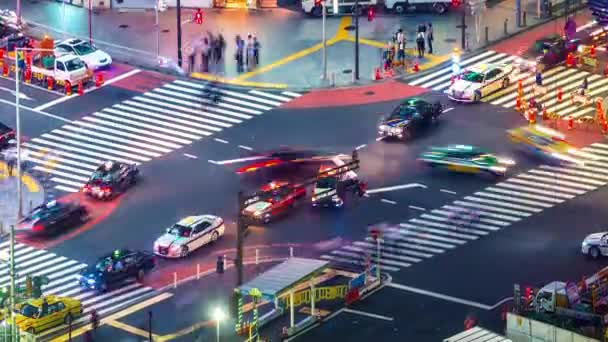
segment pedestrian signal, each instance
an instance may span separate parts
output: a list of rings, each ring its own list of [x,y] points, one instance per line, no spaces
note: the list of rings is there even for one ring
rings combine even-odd
[[[199,25],[202,25],[203,19],[203,13],[201,9],[199,7],[196,12],[194,16],[194,22]]]
[[[317,7],[321,6],[321,0],[315,0],[315,6]]]
[[[372,22],[375,16],[375,11],[373,7],[369,7],[368,9],[367,18],[368,16],[368,21]]]

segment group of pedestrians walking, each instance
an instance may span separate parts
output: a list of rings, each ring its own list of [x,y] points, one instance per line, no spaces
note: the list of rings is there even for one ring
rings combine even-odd
[[[393,35],[391,40],[388,44],[388,48],[383,52],[383,60],[384,70],[389,70],[395,65],[404,65],[406,61],[406,47],[407,43],[406,34],[402,28],[399,28]],[[432,23],[422,24],[418,25],[415,35],[415,40],[417,48],[418,58],[423,58],[428,49],[429,54],[433,54],[433,46],[434,36]]]
[[[259,63],[259,51],[261,46],[259,41],[257,37],[250,33],[247,36],[247,41],[243,40],[239,34],[235,38],[236,51],[235,55],[235,59],[237,63],[237,71],[240,72],[250,71],[254,69]]]
[[[212,32],[207,31],[207,35],[194,42],[186,47],[188,59],[188,71],[189,73],[197,71],[204,72],[216,72],[221,71],[223,67],[226,44],[226,42],[221,32],[215,36]],[[197,56],[201,56],[200,57],[197,62]]]

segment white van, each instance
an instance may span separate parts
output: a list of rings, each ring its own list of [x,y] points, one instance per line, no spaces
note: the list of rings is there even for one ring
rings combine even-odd
[[[459,5],[460,0],[385,0],[384,5],[388,10],[393,11],[398,14],[403,14],[409,11],[424,10],[430,10],[436,13],[441,14],[446,13],[449,8]],[[355,0],[327,0],[327,15],[351,14],[354,8]],[[322,14],[321,5],[321,1],[317,0],[302,0],[302,8],[304,12],[311,15],[320,17]],[[360,14],[365,13],[369,7],[375,7],[379,4],[377,0],[359,0]]]

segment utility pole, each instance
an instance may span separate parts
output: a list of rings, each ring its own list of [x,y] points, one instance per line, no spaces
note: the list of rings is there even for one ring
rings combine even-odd
[[[327,48],[326,39],[327,41],[326,34],[326,1],[328,0],[324,0],[321,2],[322,6],[322,28],[323,50],[323,67],[322,80],[327,80]]]
[[[10,266],[10,298],[9,302],[10,306],[9,309],[11,321],[11,326],[10,330],[11,334],[11,341],[17,341],[16,334],[17,330],[14,311],[15,303],[15,261],[14,254],[15,234],[14,225],[10,225],[10,245],[9,250]]]
[[[15,46],[14,54],[15,52],[15,94],[16,127],[17,159],[17,192],[18,210],[17,217],[20,221],[23,215],[22,180],[21,174],[22,170],[21,166],[22,162],[21,157],[21,131],[20,108],[20,85],[19,76],[20,72],[19,63],[19,48]]]
[[[238,203],[237,226],[237,254],[235,262],[235,266],[237,270],[237,287],[243,284],[243,257],[244,231],[246,228],[244,220],[242,213],[244,209],[244,203],[245,197],[242,191],[238,191]]]
[[[21,25],[21,2],[22,1],[18,0],[16,2],[16,8],[17,24],[18,26]]]
[[[463,2],[463,7],[461,19],[461,47],[462,51],[465,51],[466,47],[466,2]]]
[[[181,69],[182,65],[182,44],[181,13],[181,1],[177,0],[176,7],[177,5],[177,49],[178,65]]]
[[[355,0],[354,21],[355,19],[355,76],[355,80],[359,80],[359,17],[360,15],[359,0]]]
[[[151,342],[153,341],[152,330],[152,311],[148,311],[148,329],[149,341]]]
[[[159,13],[160,1],[158,0],[157,1],[155,5],[155,18],[156,38],[156,56],[158,61],[160,54],[160,34],[159,17]]]
[[[92,46],[92,0],[89,0],[89,15],[88,19],[89,23],[89,42]],[[65,3],[65,0],[61,0],[64,1]]]

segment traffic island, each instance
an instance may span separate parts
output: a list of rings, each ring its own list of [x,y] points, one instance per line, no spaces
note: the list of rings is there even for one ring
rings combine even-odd
[[[6,163],[0,161],[0,234],[3,236],[7,234],[11,225],[16,225],[18,221],[18,215],[19,207],[17,199],[18,179],[16,176],[17,170],[12,170],[12,175],[9,175]],[[22,213],[27,214],[34,208],[45,202],[45,192],[39,181],[31,174],[26,172],[21,174],[22,200]]]

